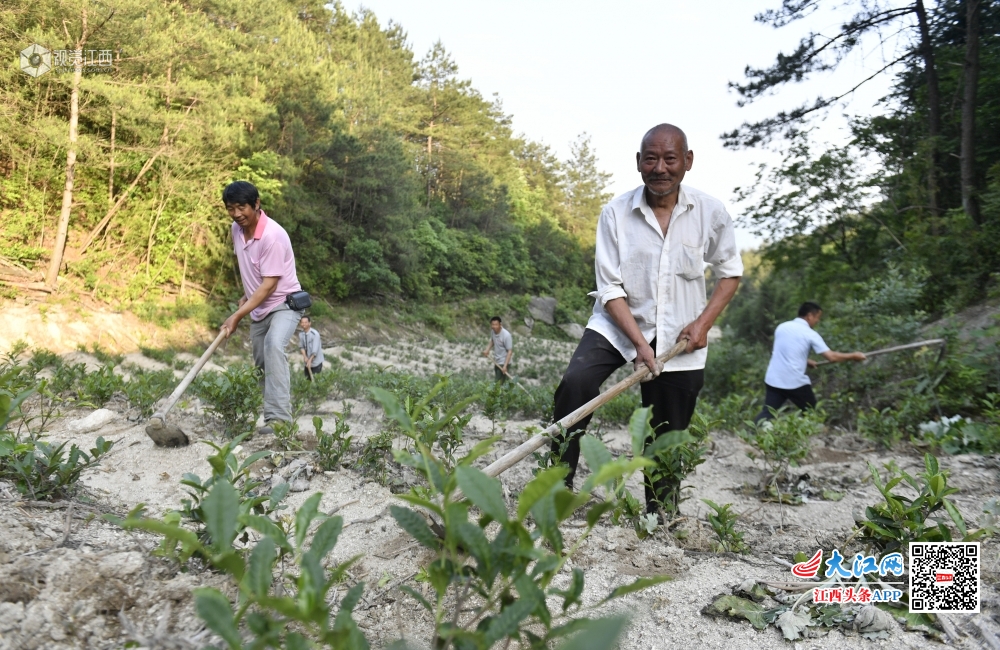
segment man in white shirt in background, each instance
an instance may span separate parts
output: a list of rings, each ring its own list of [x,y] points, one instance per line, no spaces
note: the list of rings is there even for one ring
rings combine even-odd
[[[843,353],[830,350],[819,333],[814,331],[822,316],[822,308],[814,302],[805,302],[799,307],[797,319],[780,324],[775,331],[773,350],[765,377],[765,403],[755,422],[770,418],[788,400],[802,411],[816,406],[817,401],[811,385],[811,381],[806,372],[807,367],[816,367],[816,362],[808,358],[811,351],[823,356],[828,362],[837,363],[850,360],[865,361],[866,357],[862,352]]]
[[[597,292],[593,315],[555,393],[554,420],[559,420],[599,394],[601,384],[617,369],[629,361],[649,367],[653,376],[641,385],[642,405],[652,406],[652,423],[656,435],[688,428],[703,383],[708,332],[737,289],[744,268],[736,244],[733,222],[720,201],[681,182],[692,167],[694,156],[681,129],[664,123],[649,130],[643,137],[635,160],[644,185],[611,201],[603,209],[598,222],[595,258]],[[564,462],[571,467],[565,483],[572,488],[580,452],[579,437],[589,422],[589,416],[567,431],[569,440],[555,439],[551,451]],[[654,483],[646,476],[646,512],[656,512],[660,505],[676,508],[680,486],[660,480]],[[661,369],[654,359],[681,340],[687,340],[687,352],[669,361]],[[710,300],[706,301],[705,262],[712,266],[717,282]]]
[[[509,365],[513,354],[512,345],[512,334],[502,326],[502,320],[498,315],[491,318],[491,333],[490,342],[482,354],[487,357],[492,348],[494,352],[494,373],[496,381],[505,382],[509,371]]]

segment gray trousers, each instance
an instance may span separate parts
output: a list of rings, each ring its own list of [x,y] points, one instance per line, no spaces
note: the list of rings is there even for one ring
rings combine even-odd
[[[300,312],[290,310],[286,305],[282,304],[274,308],[264,319],[251,323],[250,327],[254,364],[264,372],[261,381],[263,392],[263,413],[265,422],[276,420],[288,422],[292,420],[290,393],[290,373],[285,348],[292,337],[302,315]]]

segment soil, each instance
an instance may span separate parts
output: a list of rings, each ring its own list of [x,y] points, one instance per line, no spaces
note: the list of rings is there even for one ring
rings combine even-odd
[[[49,426],[48,438],[89,448],[98,434],[116,443],[99,467],[84,474],[82,490],[75,500],[41,504],[26,500],[7,485],[0,487],[0,650],[47,648],[120,648],[129,640],[151,648],[201,647],[213,639],[194,613],[191,589],[211,585],[232,592],[225,578],[195,566],[184,570],[149,553],[158,541],[151,535],[125,532],[101,518],[101,513],[123,514],[142,502],[153,516],[177,507],[185,493],[178,482],[184,473],[209,474],[209,445],[195,443],[178,449],[155,448],[142,427],[111,403],[108,414],[84,410],[67,411]],[[761,500],[755,490],[763,472],[747,455],[748,447],[734,435],[716,434],[709,458],[689,478],[690,498],[681,505],[683,519],[641,541],[631,528],[614,527],[605,519],[582,545],[571,565],[586,569],[585,603],[594,604],[616,587],[642,576],[669,574],[673,580],[613,602],[601,611],[630,614],[631,622],[622,649],[653,650],[692,644],[709,648],[782,648],[790,646],[773,626],[759,632],[745,621],[710,618],[699,612],[715,598],[747,580],[789,581],[789,568],[776,560],[839,546],[852,534],[855,513],[879,501],[865,465],[893,462],[913,473],[922,469],[921,451],[905,446],[893,451],[877,450],[853,433],[831,432],[817,439],[807,461],[793,470],[803,502],[794,506]],[[308,454],[280,453],[280,463],[260,463],[256,470],[263,479],[300,457],[308,461],[308,490],[290,493],[287,504],[294,509],[313,493],[322,492],[321,512],[338,509],[347,526],[330,558],[338,563],[361,553],[364,558],[350,571],[350,582],[364,580],[367,588],[354,616],[376,649],[404,635],[419,640],[429,639],[429,622],[413,600],[394,587],[404,582],[421,589],[411,578],[429,556],[386,514],[388,505],[400,502],[393,491],[350,469],[322,473]],[[492,377],[492,366],[479,355],[486,341],[481,344],[428,341],[363,346],[336,343],[326,353],[348,365],[391,364],[419,375],[460,370]],[[940,458],[960,492],[954,498],[972,527],[987,500],[1000,494],[1000,457],[961,455]],[[956,645],[972,648],[983,644],[971,621],[1000,636],[1000,566],[997,540],[983,543],[982,616],[952,618],[959,635]],[[926,648],[932,641],[895,623],[888,639],[870,640],[838,630],[794,643],[794,648]],[[700,499],[732,504],[742,515],[737,526],[752,550],[746,555],[712,553],[712,533],[705,520],[707,507]],[[564,366],[574,345],[534,340],[514,369],[528,383],[547,381]],[[197,399],[184,400],[168,417],[194,440],[216,440],[217,426],[202,415]],[[348,400],[355,447],[383,429],[381,409],[366,401]],[[539,425],[534,421],[506,421],[496,425],[502,439],[487,463],[527,438],[524,428]],[[512,503],[531,474],[531,458],[501,476]],[[490,435],[494,424],[477,414],[466,432],[466,445]],[[604,441],[614,453],[628,453],[628,436],[622,428],[604,430]],[[245,443],[241,456],[276,445],[273,436],[258,436]],[[322,405],[318,414],[326,419],[344,406],[339,398]],[[132,355],[127,363],[153,368],[157,362]],[[844,495],[838,502],[820,498],[824,489]],[[303,430],[312,431],[311,412],[300,420]],[[634,480],[629,487],[641,501],[642,487]],[[572,540],[584,529],[570,527],[566,536]]]

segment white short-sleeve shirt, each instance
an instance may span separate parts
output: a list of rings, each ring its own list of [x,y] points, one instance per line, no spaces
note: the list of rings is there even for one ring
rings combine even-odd
[[[781,324],[775,330],[773,350],[765,377],[765,383],[770,387],[792,390],[812,383],[806,372],[808,358],[810,351],[820,354],[830,350],[822,338],[803,318],[798,318]]]

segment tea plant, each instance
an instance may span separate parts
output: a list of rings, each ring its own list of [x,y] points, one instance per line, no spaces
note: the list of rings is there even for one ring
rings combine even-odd
[[[331,395],[338,380],[338,373],[331,368],[331,372],[324,372],[314,375],[311,382],[303,373],[292,373],[291,389],[292,410],[298,412],[303,412],[307,405],[313,413],[317,412],[322,404]]]
[[[206,458],[212,469],[212,475],[203,480],[193,473],[185,473],[180,483],[186,487],[189,498],[182,499],[180,509],[168,514],[164,521],[176,525],[183,521],[193,528],[195,536],[204,544],[213,545],[211,526],[208,520],[207,498],[215,486],[223,484],[231,487],[237,496],[237,510],[241,516],[267,516],[284,508],[281,503],[290,489],[287,483],[278,484],[268,495],[261,492],[262,482],[251,477],[250,473],[252,465],[270,454],[268,450],[261,451],[249,456],[241,462],[238,458],[235,451],[248,434],[244,434],[220,446],[205,440],[200,441],[214,448],[216,452]],[[179,550],[180,557],[185,561],[197,549],[186,547]],[[163,553],[169,557],[177,557],[178,551],[175,547],[162,548]],[[249,539],[242,527],[236,533],[244,543]]]
[[[38,384],[25,372],[25,368],[20,364],[16,354],[7,354],[0,363],[0,432],[4,431],[9,423],[16,417],[24,418],[21,408],[22,403],[38,390]]]
[[[643,447],[638,448],[642,455],[655,462],[646,472],[647,481],[651,482],[658,496],[658,504],[668,516],[677,513],[683,499],[683,482],[697,466],[705,462],[705,455],[708,449],[707,441],[710,430],[718,423],[696,411],[687,430],[666,432],[654,437],[652,429],[648,429]],[[635,432],[638,425],[634,416],[629,428],[633,433],[633,453],[636,453]],[[652,412],[647,407],[635,413],[646,412],[647,419]]]
[[[449,385],[449,378],[443,378],[418,402],[407,395],[401,403],[392,393],[380,388],[372,388],[371,392],[375,399],[387,409],[387,414],[395,423],[404,436],[410,440],[411,445],[422,444],[430,449],[437,448],[449,468],[455,465],[454,453],[461,444],[463,430],[471,420],[472,414],[460,415],[478,397],[470,396],[444,411],[433,399]],[[385,404],[390,404],[397,411],[389,412]]]
[[[452,472],[422,441],[415,441],[416,451],[397,450],[396,459],[426,477],[428,488],[415,488],[400,498],[432,514],[439,537],[415,509],[390,505],[390,514],[409,535],[432,552],[435,557],[422,569],[432,593],[428,599],[409,585],[400,586],[433,618],[434,633],[429,645],[435,649],[488,648],[506,640],[518,642],[521,647],[541,649],[579,629],[585,615],[602,603],[667,580],[667,576],[642,578],[614,590],[595,606],[583,606],[584,571],[574,566],[565,589],[556,587],[553,582],[602,516],[615,508],[610,496],[612,485],[651,463],[645,458],[612,460],[607,448],[593,436],[584,436],[580,443],[593,471],[577,495],[564,487],[565,467],[553,467],[540,472],[521,490],[515,512],[509,513],[499,481],[472,466],[474,461],[490,451],[493,440],[482,441],[460,459]],[[580,511],[585,517],[586,529],[568,548],[559,527]],[[407,429],[406,412],[392,394],[377,394],[387,414]],[[601,486],[609,500],[593,503],[591,496]],[[558,602],[556,611],[550,610],[549,599]],[[526,525],[530,515],[535,526]]]
[[[82,377],[78,384],[78,400],[81,404],[99,408],[108,402],[116,392],[123,390],[124,384],[122,377],[114,373],[114,367],[106,364],[99,369]]]
[[[744,534],[734,528],[739,516],[731,510],[732,504],[725,504],[721,506],[708,499],[701,500],[714,511],[706,515],[716,537],[715,550],[719,552],[726,552],[745,553],[749,551],[749,547],[744,542]]]
[[[55,372],[52,378],[49,382],[49,388],[55,396],[61,396],[71,392],[76,393],[79,386],[87,375],[86,369],[86,365],[82,363],[70,364],[60,362],[56,366]]]
[[[136,420],[144,420],[153,414],[156,403],[171,392],[176,382],[172,372],[168,370],[154,371],[145,371],[137,370],[132,373],[130,380],[124,383],[123,389],[130,408],[134,410]]]
[[[10,481],[20,493],[35,500],[42,500],[66,497],[74,493],[82,472],[96,464],[111,448],[113,443],[99,436],[89,454],[74,444],[67,449],[68,441],[55,445],[42,440],[40,435],[29,430],[26,436],[8,429],[8,424],[17,417],[25,424],[32,419],[22,412],[22,404],[40,389],[45,391],[45,382],[36,383],[33,375],[20,363],[15,350],[0,361],[0,480]]]
[[[732,433],[738,433],[746,427],[746,421],[753,418],[758,406],[756,399],[744,393],[730,393],[724,397],[713,407],[708,407],[715,415],[720,429]]]
[[[292,421],[276,421],[272,423],[275,441],[281,449],[287,451],[302,450],[302,443],[296,438],[300,428],[297,421],[297,417],[293,416]]]
[[[748,429],[740,435],[753,449],[748,455],[752,459],[761,458],[766,472],[761,484],[774,483],[785,475],[790,464],[804,458],[809,452],[811,439],[822,431],[825,415],[823,411],[817,408],[802,412],[776,411],[772,420],[763,420],[756,424],[748,422]]]
[[[317,439],[317,445],[318,463],[323,471],[333,471],[340,468],[353,440],[353,436],[347,435],[350,431],[350,427],[347,423],[342,413],[335,413],[336,418],[334,432],[323,431],[323,420],[317,416],[312,417]]]
[[[910,542],[930,542],[973,541],[987,534],[987,530],[968,531],[965,521],[957,507],[948,497],[958,492],[957,488],[947,486],[948,471],[940,469],[937,459],[928,453],[924,455],[924,471],[914,477],[892,464],[885,465],[886,476],[884,481],[878,470],[869,462],[868,467],[874,482],[884,501],[865,509],[865,518],[859,529],[859,541],[869,544],[883,553],[899,551],[907,554]],[[893,491],[901,483],[915,491],[917,497],[908,497]]]
[[[259,384],[259,370],[250,364],[238,364],[228,367],[223,373],[211,372],[205,373],[198,377],[194,383],[194,391],[206,404],[206,410],[220,419],[226,436],[232,438],[252,430],[263,403],[263,399]]]
[[[75,491],[82,472],[98,463],[101,457],[109,451],[114,444],[99,436],[89,454],[74,444],[67,450],[68,441],[53,445],[33,435],[19,437],[16,433],[0,429],[0,480],[11,481],[20,493],[34,500],[46,500],[71,496]],[[3,400],[0,396],[0,414],[3,410]]]
[[[362,448],[356,466],[362,475],[373,480],[382,485],[388,485],[389,461],[392,457],[394,436],[389,430],[367,438]]]
[[[141,529],[164,536],[163,546],[184,549],[185,559],[194,555],[204,558],[211,566],[229,577],[238,595],[234,603],[219,589],[202,587],[194,591],[196,611],[205,624],[222,639],[231,650],[250,648],[301,649],[316,647],[329,647],[347,650],[367,650],[370,646],[351,615],[362,594],[365,583],[357,583],[340,599],[339,608],[330,607],[331,590],[346,579],[348,569],[360,558],[356,557],[326,570],[322,564],[335,547],[344,525],[340,516],[327,517],[319,513],[320,493],[311,495],[292,517],[294,528],[288,531],[267,517],[248,511],[237,489],[229,481],[217,481],[203,498],[205,535],[198,535],[173,521],[145,518],[141,504],[126,519],[108,518],[126,529]],[[235,548],[234,543],[248,527],[262,536],[251,549]],[[275,577],[275,571],[286,566],[285,557],[289,557],[296,572]],[[320,522],[307,547],[306,541],[310,527],[316,521]]]
[[[891,449],[902,437],[902,431],[899,423],[890,407],[879,410],[875,408],[863,410],[858,414],[857,425],[858,432],[877,443],[885,449]]]

